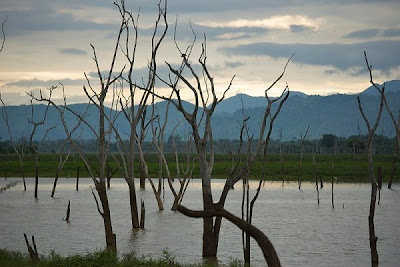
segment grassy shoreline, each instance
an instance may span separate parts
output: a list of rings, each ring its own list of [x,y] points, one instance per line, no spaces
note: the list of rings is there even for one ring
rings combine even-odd
[[[167,251],[163,251],[161,257],[157,259],[143,256],[139,257],[134,254],[125,254],[119,257],[115,254],[110,252],[104,251],[68,256],[61,256],[53,252],[47,256],[39,255],[40,262],[35,264],[34,265],[29,257],[28,253],[24,253],[2,249],[0,249],[0,266],[8,266],[12,267],[17,266],[35,266],[39,267],[68,266],[115,266],[119,267],[138,266],[174,267],[206,267],[217,266],[212,263],[204,262],[190,264],[180,263],[176,261],[175,257]],[[237,260],[234,260],[228,265],[232,267],[242,266],[241,262]]]
[[[317,154],[315,158],[315,171],[322,176],[323,181],[330,181],[331,177],[331,166],[334,165],[334,176],[337,177],[339,182],[369,182],[367,170],[367,160],[365,155],[360,155],[359,159],[355,159],[352,155],[346,154],[342,154],[335,156],[331,154]],[[315,181],[313,161],[311,154],[305,154],[303,158],[303,165],[301,175],[300,174],[299,159],[299,154],[284,155],[284,159],[282,163],[279,154],[272,154],[268,156],[266,167],[266,180],[285,181],[297,181],[299,174],[302,181]],[[21,177],[21,172],[18,159],[15,154],[0,154],[0,177]],[[59,156],[55,154],[42,154],[39,160],[39,176],[43,177],[54,178],[58,163]],[[72,178],[76,177],[77,169],[79,167],[80,177],[88,177],[87,171],[77,155],[71,155],[64,167],[59,176]],[[213,174],[213,178],[219,179],[223,179],[227,178],[232,165],[231,156],[224,154],[216,154]],[[384,183],[388,180],[392,166],[392,155],[375,155],[375,166],[381,166],[384,174]],[[150,154],[148,158],[148,163],[150,175],[154,177],[158,177],[158,160],[156,154]],[[34,177],[34,163],[32,155],[25,155],[24,170],[26,177]],[[263,164],[260,160],[255,162],[250,172],[250,179],[260,179],[262,175]],[[175,158],[173,154],[166,155],[171,173],[175,178],[176,170]],[[398,168],[393,182],[400,182],[400,168]],[[200,177],[198,166],[196,166],[193,172],[193,177]],[[92,154],[88,156],[92,162],[96,162],[96,155]],[[110,160],[109,165],[112,169],[116,169],[117,165]],[[121,173],[117,170],[114,177],[122,177]],[[135,171],[137,177],[139,174],[138,165]]]

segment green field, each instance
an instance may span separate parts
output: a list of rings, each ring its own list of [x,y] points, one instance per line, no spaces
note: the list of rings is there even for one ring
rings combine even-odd
[[[315,157],[315,169],[322,177],[323,181],[330,181],[331,177],[331,165],[333,162],[334,168],[334,175],[338,180],[338,182],[368,182],[367,171],[367,160],[365,155],[361,155],[357,160],[352,155],[342,154],[335,156],[331,154],[317,154]],[[302,181],[314,181],[314,170],[312,156],[311,154],[305,154],[303,158],[303,167],[301,173],[299,166],[299,154],[284,155],[283,165],[278,154],[272,154],[268,156],[266,167],[266,179],[271,180],[283,180],[288,181],[297,180],[300,173]],[[21,177],[21,172],[17,156],[13,154],[0,154],[0,177]],[[39,177],[45,177],[54,178],[59,158],[57,154],[42,154],[39,159]],[[71,155],[65,165],[59,177],[68,177],[72,178],[76,177],[78,165],[80,170],[80,177],[89,177],[83,163],[77,155]],[[213,178],[227,178],[232,165],[231,156],[226,154],[219,154],[215,156],[215,163],[213,173]],[[384,175],[383,182],[387,181],[392,168],[392,155],[383,155],[379,154],[374,157],[376,167],[381,165]],[[149,154],[147,160],[151,177],[158,177],[158,160],[156,154]],[[32,155],[25,155],[24,167],[25,177],[34,177],[34,161]],[[250,179],[262,179],[262,174],[263,164],[260,160],[255,162],[251,170],[250,175]],[[176,168],[175,159],[173,154],[167,154],[166,156],[169,163],[169,168],[173,177],[176,177]],[[113,169],[117,169],[117,164],[109,157],[109,166]],[[200,176],[198,167],[196,166],[193,173],[193,178],[199,178]],[[397,171],[393,182],[400,182],[400,170]],[[87,155],[95,165],[96,159],[96,154]],[[123,177],[118,170],[113,177]],[[136,169],[135,176],[139,176],[139,168],[137,163]]]

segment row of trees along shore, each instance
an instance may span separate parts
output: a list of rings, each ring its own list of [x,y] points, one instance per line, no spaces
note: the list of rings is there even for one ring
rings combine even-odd
[[[29,119],[33,129],[26,143],[19,144],[12,136],[5,102],[0,98],[3,108],[2,116],[9,130],[10,140],[2,143],[3,152],[13,152],[17,154],[23,170],[23,160],[27,153],[35,155],[35,198],[37,190],[39,173],[39,155],[50,141],[46,141],[46,136],[55,126],[49,126],[45,123],[49,106],[57,111],[66,135],[65,139],[58,142],[59,163],[57,173],[61,170],[71,154],[79,156],[94,185],[93,195],[99,213],[103,220],[106,248],[113,252],[117,251],[116,236],[114,232],[107,193],[107,181],[118,169],[128,185],[132,229],[144,229],[145,203],[141,200],[140,209],[136,196],[135,177],[140,176],[150,184],[160,211],[165,210],[161,195],[161,185],[164,176],[175,199],[171,209],[190,217],[203,218],[203,237],[202,256],[208,258],[217,256],[222,219],[228,220],[242,230],[244,259],[246,264],[250,264],[250,238],[254,238],[262,251],[267,264],[271,266],[280,266],[280,261],[274,247],[265,234],[252,224],[253,209],[267,172],[265,165],[269,153],[300,153],[302,162],[303,153],[312,153],[314,165],[316,153],[351,153],[356,157],[366,150],[368,157],[369,175],[372,188],[369,221],[371,253],[371,261],[374,266],[379,263],[373,222],[378,181],[374,177],[373,155],[379,141],[375,134],[384,107],[388,111],[396,129],[395,149],[393,153],[397,155],[400,138],[399,121],[393,115],[384,95],[384,90],[376,86],[372,79],[372,72],[365,55],[366,62],[370,72],[371,82],[382,96],[376,121],[372,127],[363,112],[361,103],[358,98],[359,109],[368,128],[368,134],[345,139],[326,134],[319,140],[308,140],[309,127],[301,134],[299,141],[270,140],[274,124],[290,93],[288,84],[279,97],[271,98],[268,93],[283,77],[291,58],[287,62],[282,72],[265,91],[266,108],[261,116],[258,138],[251,136],[247,125],[248,117],[244,109],[237,141],[214,140],[211,122],[215,109],[232,87],[234,75],[222,93],[217,93],[215,82],[207,63],[207,42],[205,34],[199,47],[195,30],[191,42],[183,47],[176,40],[177,19],[175,23],[173,38],[180,64],[165,63],[170,75],[166,78],[161,76],[158,70],[158,52],[168,32],[167,3],[160,0],[152,35],[149,41],[150,52],[147,63],[148,69],[146,77],[137,82],[134,74],[139,45],[139,15],[126,10],[124,0],[114,3],[121,20],[108,67],[101,66],[95,46],[91,45],[98,80],[94,81],[84,73],[87,83],[82,87],[88,101],[87,110],[78,113],[68,105],[64,85],[53,86],[36,94],[32,92],[27,93],[31,100],[32,113]],[[217,151],[231,155],[232,163],[219,199],[214,199],[211,180]],[[167,114],[160,114],[154,103],[159,100],[167,101],[167,108],[174,106],[183,116],[184,120],[175,124],[175,130],[181,123],[188,127],[188,136],[178,137],[173,133],[166,141],[165,128],[169,122]],[[180,204],[193,172],[196,161],[200,172],[203,209],[193,210]],[[243,184],[242,213],[240,218],[224,208],[229,192],[241,180]],[[252,165],[260,161],[263,167],[259,185],[251,201],[248,181]],[[150,176],[147,158],[150,152],[157,155],[159,177]],[[130,132],[120,132],[114,121],[122,115],[130,127]],[[25,234],[25,241],[33,261],[39,261],[35,241],[32,237],[33,249]],[[44,103],[47,109],[41,118],[34,117],[34,103]],[[98,123],[94,126],[88,122],[89,108],[94,106],[98,115]],[[91,131],[95,139],[91,141],[80,141],[83,126]],[[173,153],[176,166],[176,174],[172,174],[169,167],[171,158],[166,156],[166,152]],[[56,103],[52,97],[57,90],[63,93],[63,104]],[[195,106],[189,109],[183,100],[189,94]],[[66,116],[75,117],[75,126],[66,124]],[[43,136],[36,137],[38,127],[47,127]],[[111,109],[105,109],[106,100],[111,98]],[[159,83],[170,90],[156,90]],[[141,165],[139,174],[135,173],[135,164]],[[152,136],[152,142],[144,141],[147,134]],[[52,197],[57,183],[58,175],[56,173]],[[96,160],[91,160],[89,152],[94,152]],[[108,165],[110,161],[114,163],[115,170]],[[193,61],[195,53],[200,55]]]
[[[347,137],[341,137],[331,134],[325,134],[320,138],[314,139],[308,135],[303,142],[303,152],[308,154],[313,153],[317,147],[318,154],[352,154],[356,158],[360,155],[366,154],[367,148],[368,134],[363,134]],[[283,153],[289,155],[301,153],[302,142],[300,138],[300,133],[298,139],[287,140],[271,139],[268,148],[268,153],[275,154]],[[378,134],[374,134],[373,144],[374,154],[392,154],[396,152],[397,137],[390,137]],[[174,135],[170,135],[164,138],[163,147],[165,153],[175,153],[175,149],[179,153],[184,153],[189,142],[193,145],[193,141],[186,136]],[[15,153],[13,144],[24,149],[26,154],[34,154],[29,145],[29,136],[16,138],[0,140],[0,154],[11,154]],[[41,154],[59,154],[59,148],[63,148],[66,155],[71,147],[65,139],[53,140],[45,139],[41,144]],[[218,139],[214,140],[214,148],[216,154],[229,154],[239,148],[241,142],[239,138],[234,140],[222,139]],[[96,139],[80,140],[76,140],[84,153],[97,153],[98,142]],[[148,141],[145,139],[142,143],[143,150],[150,153],[157,153],[157,148],[153,145],[153,141]],[[118,152],[118,142],[109,142],[109,150],[112,152]],[[39,145],[39,140],[33,140],[34,144]],[[248,145],[245,139],[242,143]],[[72,149],[70,154],[76,154]],[[309,132],[313,132],[310,127]],[[126,139],[124,143],[129,143]]]

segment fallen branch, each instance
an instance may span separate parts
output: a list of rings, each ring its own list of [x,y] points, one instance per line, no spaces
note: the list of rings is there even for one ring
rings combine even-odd
[[[265,234],[260,230],[253,225],[245,221],[231,213],[223,208],[215,208],[214,210],[200,211],[191,210],[179,204],[177,207],[177,210],[186,216],[195,218],[216,217],[222,217],[228,220],[247,233],[254,238],[262,251],[268,266],[281,266],[279,258],[276,252],[274,247]]]

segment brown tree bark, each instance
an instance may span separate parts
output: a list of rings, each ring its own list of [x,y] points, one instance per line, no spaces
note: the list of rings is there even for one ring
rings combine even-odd
[[[190,217],[199,218],[205,218],[222,217],[228,220],[234,224],[239,228],[247,233],[255,239],[262,251],[268,266],[281,266],[279,258],[276,252],[274,247],[266,235],[256,227],[249,223],[236,216],[224,209],[218,208],[216,205],[213,209],[198,211],[191,210],[179,204],[177,210],[183,214]]]

